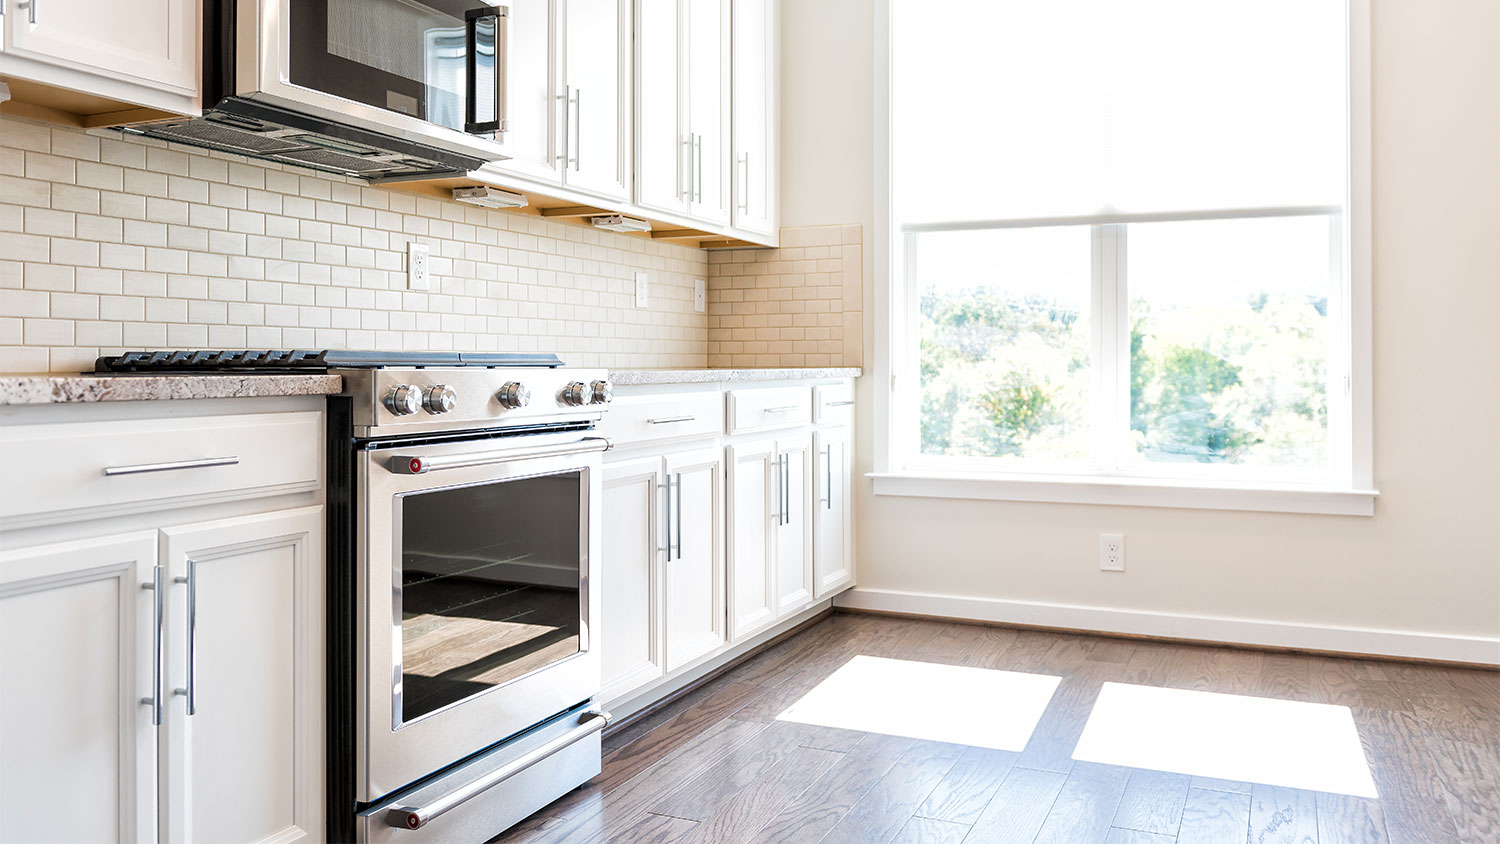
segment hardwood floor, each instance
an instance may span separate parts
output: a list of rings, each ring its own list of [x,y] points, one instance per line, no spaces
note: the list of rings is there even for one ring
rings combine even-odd
[[[756,655],[698,690],[606,735],[603,773],[497,839],[508,844],[770,844],[887,844],[1168,844],[1495,844],[1500,841],[1500,672],[1156,643],[839,613]],[[1105,681],[1349,706],[1380,798],[1376,799],[1073,760],[1072,753]],[[1062,678],[1024,750],[1000,750],[776,720],[776,716],[856,655],[1046,674]],[[974,717],[985,717],[985,701],[974,701]]]

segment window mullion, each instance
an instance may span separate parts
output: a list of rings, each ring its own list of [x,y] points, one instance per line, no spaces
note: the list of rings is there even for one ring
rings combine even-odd
[[[1093,333],[1094,341],[1095,402],[1094,461],[1100,472],[1112,474],[1120,471],[1129,411],[1129,337],[1124,259],[1124,224],[1101,224],[1093,227],[1094,237],[1093,273],[1094,289]]]
[[[1110,317],[1110,324],[1114,327],[1113,368],[1115,375],[1115,389],[1112,402],[1114,413],[1111,428],[1113,447],[1111,454],[1113,459],[1111,466],[1114,471],[1123,471],[1129,440],[1131,400],[1131,332],[1129,308],[1129,290],[1127,266],[1128,224],[1114,224],[1109,226],[1111,237],[1112,281],[1114,310]]]
[[[1093,380],[1093,404],[1091,440],[1091,461],[1099,472],[1107,471],[1113,463],[1108,435],[1110,427],[1113,384],[1110,376],[1111,368],[1108,362],[1111,337],[1107,315],[1111,308],[1107,300],[1110,296],[1109,266],[1106,224],[1091,225],[1091,307],[1089,316],[1091,336],[1091,365]]]

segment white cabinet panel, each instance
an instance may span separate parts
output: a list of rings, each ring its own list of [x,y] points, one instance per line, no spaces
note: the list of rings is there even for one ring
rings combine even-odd
[[[729,619],[731,641],[737,641],[770,624],[777,615],[772,513],[771,506],[776,485],[773,471],[776,451],[773,439],[729,446],[726,450],[728,473],[728,542],[730,589],[730,606]]]
[[[661,457],[652,457],[605,464],[602,541],[603,557],[596,580],[602,596],[599,640],[603,667],[602,699],[611,701],[664,674],[660,626],[661,588],[658,561],[665,538],[660,532],[664,520],[660,505],[665,493]]]
[[[684,92],[686,87],[682,45],[684,8],[678,0],[637,0],[636,54],[636,205],[680,213],[687,211],[687,169],[690,163],[687,153],[689,144]]]
[[[128,2],[101,2],[97,0],[29,0],[24,7],[16,0],[7,0],[7,53],[51,63],[130,78],[154,87],[196,94],[198,87],[199,4],[186,0],[132,0]]]
[[[506,105],[507,131],[500,136],[500,142],[509,159],[487,164],[483,169],[512,173],[543,181],[560,182],[562,177],[561,149],[562,91],[559,40],[560,29],[558,0],[508,0],[508,52],[506,68]]]
[[[162,806],[164,842],[290,842],[320,840],[324,829],[324,653],[321,644],[325,613],[322,561],[322,508],[314,507],[166,529],[162,533],[162,557],[168,576],[170,606],[166,645],[169,699],[163,739],[164,791]]]
[[[776,234],[778,75],[776,0],[732,0],[731,120],[733,141],[730,177],[733,188],[733,226],[769,235]]]
[[[569,135],[564,141],[567,152],[564,179],[568,186],[619,199],[629,199],[630,77],[630,3],[626,0],[566,0],[565,97],[566,119]]]
[[[725,586],[722,532],[723,494],[723,451],[715,447],[668,455],[666,459],[667,482],[672,486],[665,568],[665,635],[667,648],[666,669],[672,672],[719,647],[725,640]]]
[[[152,698],[156,592],[141,587],[152,583],[156,560],[156,532],[149,531],[94,540],[58,544],[0,554],[0,761],[0,842],[73,841],[104,842],[152,841],[156,839],[156,736],[151,707],[140,700]]]
[[[690,213],[695,218],[726,224],[729,220],[729,198],[727,165],[729,136],[729,0],[688,0],[687,74],[688,124],[692,144],[691,157]]]
[[[810,514],[812,448],[811,439],[807,434],[780,438],[776,441],[779,472],[780,504],[773,504],[773,512],[781,515],[774,528],[775,540],[777,616],[786,616],[806,607],[813,602],[813,569]]]
[[[814,543],[814,598],[821,600],[853,583],[852,530],[852,512],[850,504],[852,446],[848,427],[819,430],[814,435]]]

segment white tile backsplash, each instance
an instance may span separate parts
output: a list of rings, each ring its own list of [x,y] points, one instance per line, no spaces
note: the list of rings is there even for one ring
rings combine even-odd
[[[708,254],[697,249],[369,186],[362,182],[99,130],[88,132],[5,116],[0,117],[0,373],[70,372],[91,368],[95,356],[135,348],[370,348],[388,350],[556,351],[571,365],[627,368],[707,366],[709,316],[693,312],[693,278],[709,278]],[[411,239],[431,247],[431,290],[406,292],[405,251]],[[633,272],[650,273],[650,309],[633,308]]]

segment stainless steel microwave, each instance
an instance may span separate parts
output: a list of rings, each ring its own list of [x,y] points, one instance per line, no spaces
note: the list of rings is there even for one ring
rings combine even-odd
[[[506,156],[503,141],[506,123],[507,8],[465,0],[206,0],[204,5],[203,116],[135,127],[149,136],[374,180],[424,178],[462,173]]]

